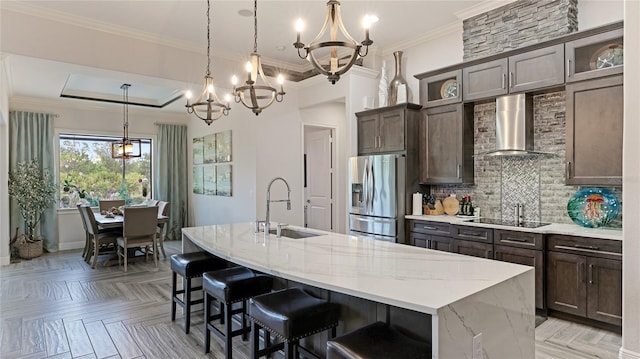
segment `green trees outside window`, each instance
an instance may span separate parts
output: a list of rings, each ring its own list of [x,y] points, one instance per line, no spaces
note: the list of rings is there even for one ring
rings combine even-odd
[[[87,203],[93,206],[97,206],[100,199],[126,199],[128,204],[141,203],[147,199],[152,192],[151,183],[151,168],[152,164],[150,139],[142,139],[142,157],[125,160],[125,183],[123,187],[122,174],[123,160],[111,158],[111,142],[119,139],[115,137],[101,136],[60,134],[59,188],[60,208],[74,208],[79,203]],[[147,197],[143,196],[143,187],[146,187]]]

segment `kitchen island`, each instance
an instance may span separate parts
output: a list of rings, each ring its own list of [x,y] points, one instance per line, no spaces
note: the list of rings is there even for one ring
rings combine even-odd
[[[369,238],[291,227],[291,228],[314,233],[319,236],[295,239],[255,232],[253,222],[187,228],[183,229],[183,252],[206,251],[231,262],[290,281],[319,288],[334,293],[362,299],[393,308],[401,308],[425,315],[416,316],[416,335],[431,341],[433,358],[474,358],[474,337],[477,351],[483,352],[478,358],[534,358],[534,271],[530,267],[374,240]],[[353,330],[349,323],[341,321],[338,333]],[[426,319],[429,333],[422,333]],[[377,320],[385,320],[384,313]]]

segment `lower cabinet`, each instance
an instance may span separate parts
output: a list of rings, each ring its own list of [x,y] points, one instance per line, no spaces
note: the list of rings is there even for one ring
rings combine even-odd
[[[452,251],[455,253],[490,259],[493,259],[493,244],[484,243],[465,240],[454,239],[453,242]]]
[[[425,248],[450,252],[452,251],[452,239],[449,237],[419,233],[412,232],[410,235],[410,243],[415,246]]]
[[[547,254],[547,273],[546,277],[547,291],[547,307],[551,309],[620,326],[622,325],[622,276],[621,243],[614,243],[617,241],[598,240],[590,238],[584,238],[552,235],[548,238],[550,250]]]
[[[544,252],[539,250],[526,249],[499,245],[494,245],[494,257],[496,260],[519,264],[530,266],[534,267],[535,273],[535,306],[539,309],[544,309]]]

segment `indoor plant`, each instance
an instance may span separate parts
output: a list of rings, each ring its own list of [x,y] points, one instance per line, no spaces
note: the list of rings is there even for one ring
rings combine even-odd
[[[8,188],[9,194],[16,202],[18,206],[25,225],[23,236],[17,240],[15,244],[20,251],[22,258],[22,247],[30,247],[39,248],[39,254],[28,257],[34,257],[42,253],[42,246],[41,239],[35,236],[36,226],[40,222],[43,212],[52,206],[55,201],[57,188],[51,177],[50,173],[46,169],[41,171],[39,161],[36,159],[30,161],[18,163],[14,171],[9,171],[9,177]]]

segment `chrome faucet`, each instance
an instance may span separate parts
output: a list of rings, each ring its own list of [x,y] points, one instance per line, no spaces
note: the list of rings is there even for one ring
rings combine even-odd
[[[287,210],[291,210],[290,191],[291,193],[290,187],[288,183],[284,178],[280,177],[275,177],[277,178],[272,179],[268,185],[267,189],[266,212],[266,218],[264,222],[260,221],[256,221],[256,232],[258,232],[260,223],[264,223],[264,229],[265,235],[268,235],[270,230],[270,202],[287,202]],[[288,193],[287,195],[287,199],[275,200],[271,200],[270,195],[270,190],[273,183],[278,180],[281,180],[286,185]]]

